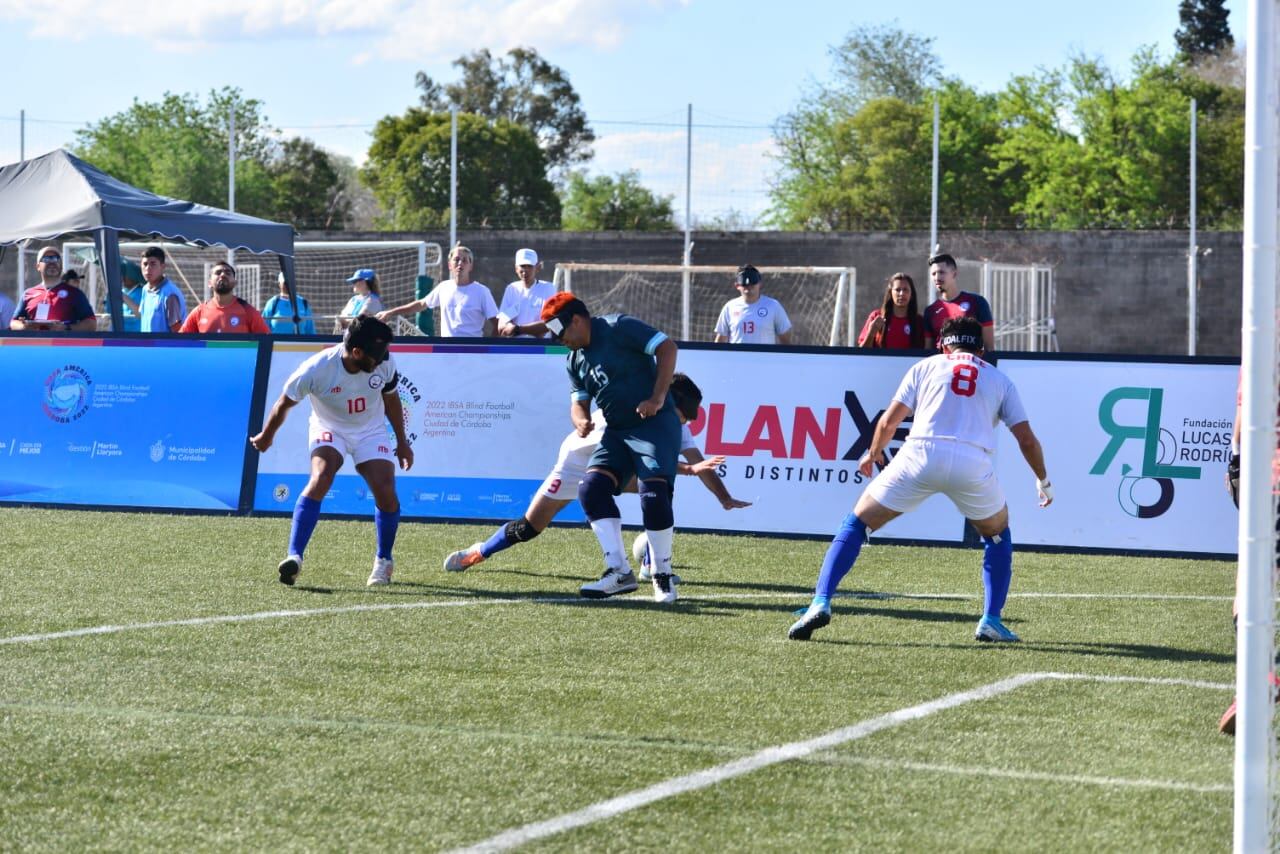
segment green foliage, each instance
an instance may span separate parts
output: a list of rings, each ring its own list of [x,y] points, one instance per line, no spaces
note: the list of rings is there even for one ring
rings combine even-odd
[[[1136,54],[1128,81],[1119,78],[1099,60],[1076,56],[1066,66],[1014,77],[1000,93],[980,93],[956,79],[940,79],[929,41],[890,30],[856,29],[833,54],[839,60],[832,87],[807,96],[774,126],[778,160],[769,219],[778,227],[806,229],[922,228],[929,222],[933,98],[940,108],[939,215],[946,227],[1024,226],[1050,228],[1183,228],[1189,205],[1190,98],[1198,101],[1198,208],[1202,226],[1238,228],[1243,196],[1243,91],[1229,81],[1229,69],[1160,59],[1151,47]]]
[[[1135,56],[1132,82],[1121,82],[1099,61],[1077,56],[1065,70],[1048,70],[1015,79],[999,98],[1004,137],[994,151],[999,162],[994,173],[1022,184],[1022,197],[1011,205],[1033,227],[1062,228],[1103,227],[1130,228],[1179,228],[1185,221],[1189,203],[1190,97],[1199,98],[1199,207],[1208,223],[1229,228],[1240,219],[1243,177],[1239,164],[1243,143],[1242,94],[1199,79],[1177,63],[1161,63],[1150,50]]]
[[[76,154],[114,177],[157,194],[224,208],[228,201],[228,116],[234,111],[236,119],[236,210],[269,219],[288,221],[300,227],[343,227],[346,210],[337,196],[338,176],[327,153],[306,139],[279,140],[279,133],[267,123],[260,100],[246,99],[238,88],[211,91],[204,103],[195,95],[166,93],[159,102],[134,101],[131,107],[77,131]]]
[[[660,231],[674,229],[672,195],[658,196],[640,184],[638,173],[633,170],[619,174],[615,177],[603,175],[588,179],[583,173],[570,173],[563,196],[562,228],[566,230],[594,231],[603,230]]]
[[[1234,41],[1228,22],[1229,12],[1225,6],[1225,0],[1181,0],[1179,7],[1180,25],[1174,36],[1180,59],[1190,62],[1218,54],[1233,47]]]
[[[536,137],[551,170],[560,170],[591,159],[590,145],[595,139],[580,105],[580,98],[564,70],[547,62],[534,49],[518,47],[509,51],[505,57],[494,58],[487,48],[458,58],[453,64],[463,73],[459,81],[442,86],[421,70],[416,74],[415,85],[421,90],[420,105],[428,111],[444,112],[455,104],[460,112],[471,113],[493,120],[505,119],[529,129]]]
[[[532,131],[505,118],[493,120],[464,112],[458,116],[458,182],[457,197],[459,220],[480,227],[507,226],[553,228],[560,226],[560,201],[546,173],[546,160]],[[361,175],[383,208],[382,226],[401,230],[429,230],[447,226],[449,219],[450,185],[450,114],[411,107],[403,116],[386,116],[376,124],[368,158]]]

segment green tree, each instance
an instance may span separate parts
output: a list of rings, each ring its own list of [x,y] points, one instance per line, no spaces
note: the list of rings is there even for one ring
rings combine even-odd
[[[934,39],[904,32],[894,27],[869,25],[853,28],[841,44],[828,50],[833,62],[835,86],[826,91],[851,111],[867,101],[880,98],[896,98],[909,104],[921,103],[926,93],[942,81],[941,64],[933,49]]]
[[[1225,7],[1225,0],[1181,0],[1179,7],[1179,17],[1180,25],[1174,36],[1180,58],[1189,63],[1232,49],[1234,42],[1228,22],[1230,12]]]
[[[467,113],[458,115],[458,198],[459,220],[480,227],[516,226],[554,229],[560,225],[560,202],[546,174],[546,159],[531,131],[506,119],[491,120]],[[441,228],[448,224],[450,193],[450,115],[412,107],[402,116],[386,116],[377,123],[362,176],[384,210],[381,224],[394,229],[421,230]]]
[[[671,195],[660,196],[641,185],[636,171],[630,170],[615,176],[601,175],[590,179],[580,172],[570,173],[563,195],[562,228],[566,230],[588,231],[609,230],[658,231],[675,229]]]
[[[590,159],[592,155],[590,145],[595,139],[580,105],[580,99],[563,69],[549,63],[533,49],[518,47],[509,51],[505,57],[495,57],[485,48],[463,56],[452,63],[463,73],[459,81],[442,86],[421,70],[415,75],[415,85],[421,90],[420,105],[428,111],[444,112],[455,104],[461,112],[470,113],[493,120],[505,119],[529,129],[536,137],[552,170],[561,170]]]
[[[259,100],[246,98],[238,88],[226,88],[211,92],[203,102],[195,95],[166,93],[157,103],[135,100],[129,108],[77,131],[76,154],[117,178],[157,194],[224,208],[228,201],[228,119],[234,110],[236,138],[236,209],[245,213],[307,225],[322,222],[341,228],[344,210],[335,195],[339,178],[325,152],[306,140],[281,141],[279,132],[269,125]]]
[[[1238,220],[1242,197],[1242,170],[1237,165],[1243,145],[1242,94],[1198,78],[1177,62],[1161,62],[1150,48],[1135,55],[1132,80],[1120,81],[1099,61],[1077,56],[1066,68],[1015,78],[999,99],[1005,138],[996,148],[996,175],[1018,183],[1022,198],[1012,205],[1034,227],[1069,228],[1106,227],[1129,228],[1184,227],[1189,204],[1190,97],[1196,97],[1199,105],[1199,209],[1207,221],[1226,227]]]

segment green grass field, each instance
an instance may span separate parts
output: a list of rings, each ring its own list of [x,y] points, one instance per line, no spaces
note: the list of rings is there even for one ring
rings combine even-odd
[[[295,589],[276,582],[289,520],[1,509],[6,546],[0,560],[0,850],[433,850],[528,839],[523,850],[1225,850],[1230,846],[1232,741],[1216,733],[1216,720],[1230,699],[1234,648],[1230,621],[1233,563],[1018,553],[1007,621],[1025,643],[998,647],[972,641],[982,601],[978,550],[870,546],[844,585],[832,624],[807,644],[784,639],[794,610],[806,604],[826,543],[678,533],[676,564],[685,581],[675,607],[652,604],[646,588],[619,601],[578,600],[577,584],[598,574],[598,548],[587,529],[554,529],[463,574],[441,572],[442,556],[488,535],[491,526],[403,524],[397,545],[396,584],[369,591],[373,531],[370,522],[321,521]],[[790,758],[762,751],[840,732]],[[94,626],[113,630],[48,637]]]

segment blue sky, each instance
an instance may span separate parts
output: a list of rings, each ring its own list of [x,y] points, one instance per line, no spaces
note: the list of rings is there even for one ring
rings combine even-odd
[[[456,77],[450,61],[481,46],[499,53],[515,45],[530,45],[569,74],[597,136],[595,172],[639,168],[645,184],[683,200],[686,104],[694,104],[694,215],[736,210],[754,214],[763,204],[769,169],[769,124],[793,106],[804,89],[829,77],[828,49],[857,24],[890,24],[933,39],[946,72],[987,91],[1001,88],[1012,75],[1063,64],[1074,52],[1100,56],[1121,72],[1138,47],[1151,43],[1171,55],[1179,0],[1097,0],[1036,4],[1006,0],[909,0],[896,4],[858,0],[793,0],[787,4],[723,0],[188,0],[181,4],[148,0],[0,0],[0,102],[0,164],[19,159],[19,111],[26,109],[26,154],[31,157],[73,141],[75,128],[127,108],[133,99],[156,100],[166,91],[203,93],[229,84],[262,101],[271,124],[361,161],[374,122],[417,101],[413,75],[420,69],[445,82]],[[1232,32],[1242,45],[1246,29],[1244,0],[1228,0]]]

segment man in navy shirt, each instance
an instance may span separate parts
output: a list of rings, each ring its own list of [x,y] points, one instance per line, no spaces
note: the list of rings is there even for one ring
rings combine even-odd
[[[592,318],[584,303],[566,291],[547,299],[540,314],[553,338],[571,349],[566,361],[571,385],[571,418],[578,434],[585,437],[592,431],[591,404],[593,399],[604,415],[606,427],[579,489],[579,500],[604,552],[605,569],[600,580],[580,587],[583,597],[602,598],[638,589],[622,539],[621,516],[614,498],[634,475],[638,482],[643,520],[650,548],[655,602],[672,603],[677,597],[671,566],[673,527],[672,497],[681,435],[680,420],[668,391],[676,365],[677,347],[664,333],[632,317],[618,314]]]

